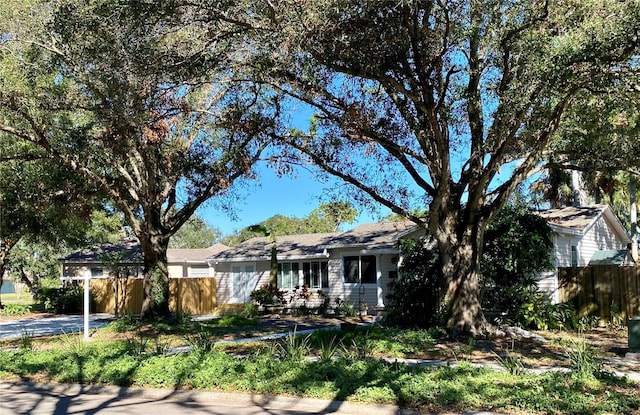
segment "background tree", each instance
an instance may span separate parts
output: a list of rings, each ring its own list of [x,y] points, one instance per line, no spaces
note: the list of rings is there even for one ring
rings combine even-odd
[[[337,231],[342,225],[353,223],[357,219],[358,213],[356,209],[352,206],[350,202],[338,201],[332,202],[324,203],[312,211],[306,216],[302,218],[290,217],[278,214],[271,217],[255,225],[249,226],[223,238],[223,243],[232,246],[236,245],[254,237],[265,236],[267,231],[270,235],[276,236],[315,233],[328,233]]]
[[[221,240],[222,236],[221,231],[211,226],[198,215],[193,215],[171,238],[169,244],[169,248],[208,248]]]
[[[552,141],[549,151],[555,153],[555,168],[567,171],[577,170],[583,173],[587,185],[587,189],[596,203],[608,203],[628,230],[630,226],[629,201],[630,179],[640,176],[640,165],[636,156],[640,150],[640,114],[637,107],[637,102],[640,97],[637,83],[621,83],[615,88],[596,98],[585,94],[579,96],[566,114],[564,122]]]
[[[566,110],[579,92],[605,89],[614,83],[625,83],[627,75],[635,70],[634,56],[637,52],[640,8],[638,2],[558,1],[471,1],[449,2],[423,1],[388,2],[341,0],[330,1],[282,2],[273,12],[273,28],[263,42],[272,46],[258,61],[260,75],[269,72],[271,85],[315,112],[308,129],[293,129],[281,139],[294,150],[285,155],[300,162],[310,162],[350,184],[366,197],[426,226],[437,241],[443,274],[447,282],[448,327],[458,332],[481,333],[487,328],[480,301],[480,264],[485,229],[519,184],[534,171]],[[428,220],[411,215],[415,208],[428,208]]]
[[[170,239],[202,203],[214,196],[222,198],[236,180],[251,177],[253,165],[267,144],[270,119],[277,116],[278,107],[265,102],[257,85],[233,80],[243,78],[239,72],[249,27],[231,16],[235,2],[220,2],[200,11],[181,1],[154,3],[102,0],[91,2],[67,0],[53,2],[43,1],[25,5],[9,2],[0,4],[0,26],[6,34],[0,40],[0,131],[17,139],[35,144],[47,152],[50,158],[102,192],[123,215],[133,234],[139,239],[144,255],[144,299],[142,315],[167,315],[169,290],[166,251]]]
[[[45,268],[50,276],[50,268],[45,259],[54,255],[55,247],[65,246],[80,246],[98,236],[86,234],[91,227],[92,209],[99,207],[101,200],[95,197],[96,191],[77,180],[68,170],[49,163],[49,157],[35,146],[17,142],[13,137],[0,133],[0,287],[7,271],[27,285],[33,293],[37,290],[39,277]],[[30,278],[32,274],[37,278]]]

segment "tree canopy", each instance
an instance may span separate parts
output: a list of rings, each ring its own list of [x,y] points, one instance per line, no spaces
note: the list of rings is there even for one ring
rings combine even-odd
[[[252,178],[252,167],[268,143],[269,120],[278,109],[262,96],[258,85],[242,81],[239,69],[248,26],[227,17],[227,4],[219,4],[200,10],[177,1],[150,3],[134,1],[113,2],[108,0],[86,2],[70,0],[51,2],[42,0],[22,5],[12,2],[0,4],[2,33],[0,44],[0,131],[4,140],[16,139],[34,144],[51,158],[103,193],[124,216],[132,231],[139,239],[144,253],[145,299],[143,315],[168,312],[168,273],[166,265],[166,249],[170,238],[191,216],[200,205],[212,197],[223,197],[235,180]]]
[[[478,334],[487,328],[480,302],[479,270],[485,228],[521,182],[535,170],[569,106],[578,94],[608,89],[635,76],[640,14],[639,2],[561,1],[465,1],[453,2],[415,1],[391,2],[339,0],[317,1],[280,3],[267,40],[258,75],[292,99],[309,107],[314,114],[308,128],[294,128],[280,138],[290,148],[286,156],[312,163],[352,185],[355,190],[399,214],[425,224],[437,240],[447,282],[448,325],[452,330]],[[427,219],[413,216],[416,207],[428,207]]]
[[[211,226],[203,219],[199,215],[194,215],[171,237],[169,244],[169,248],[206,248],[220,241],[222,236],[221,231]]]

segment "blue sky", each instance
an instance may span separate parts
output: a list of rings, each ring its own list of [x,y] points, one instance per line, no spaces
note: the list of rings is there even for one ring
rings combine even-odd
[[[298,171],[295,177],[278,177],[274,171],[265,166],[258,166],[259,179],[248,186],[240,188],[237,192],[237,198],[231,202],[235,207],[235,219],[223,209],[216,207],[214,202],[207,203],[197,211],[197,214],[213,227],[219,229],[225,236],[236,230],[258,223],[278,214],[301,218],[307,215],[321,204],[326,201],[326,189],[334,186],[338,183],[335,179],[330,183],[321,182],[309,172],[304,170]],[[377,221],[389,213],[388,209],[381,207],[378,212],[361,211],[356,223],[343,226],[348,229],[362,223]]]

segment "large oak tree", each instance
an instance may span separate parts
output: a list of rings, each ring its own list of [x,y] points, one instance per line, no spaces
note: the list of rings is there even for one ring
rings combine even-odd
[[[144,255],[144,293],[143,316],[168,313],[168,276],[166,252],[170,237],[186,222],[200,205],[212,197],[224,195],[235,181],[252,176],[252,166],[268,143],[269,119],[278,109],[266,101],[257,85],[239,81],[242,60],[248,51],[244,40],[250,33],[250,26],[231,16],[235,2],[216,2],[200,9],[180,0],[159,2],[98,0],[94,1],[57,1],[3,2],[0,9],[0,131],[7,137],[33,143],[46,151],[52,163],[59,163],[101,191],[122,213],[141,245]]]
[[[308,128],[293,128],[281,140],[292,149],[287,155],[315,164],[396,213],[425,224],[437,240],[447,287],[448,326],[456,332],[479,333],[488,328],[481,308],[479,274],[485,228],[516,188],[536,168],[546,147],[576,95],[626,82],[636,68],[640,22],[640,5],[637,1],[549,0],[485,1],[473,0],[447,1],[310,0],[278,3],[271,11],[273,27],[264,42],[273,46],[256,63],[258,75],[277,90],[287,92],[293,101],[301,102],[315,113]],[[426,220],[412,214],[417,209],[429,208]]]

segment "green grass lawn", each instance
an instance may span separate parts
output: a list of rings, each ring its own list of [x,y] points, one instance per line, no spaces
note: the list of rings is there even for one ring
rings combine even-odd
[[[278,341],[254,343],[240,347],[214,345],[215,340],[228,335],[247,335],[257,330],[256,320],[239,317],[228,318],[200,323],[185,320],[170,326],[163,322],[141,325],[130,319],[119,320],[94,334],[92,342],[84,343],[80,335],[55,336],[44,340],[22,339],[0,345],[0,378],[9,380],[28,379],[38,381],[73,382],[222,391],[233,391],[346,400],[368,403],[387,403],[430,411],[460,412],[482,410],[519,414],[630,414],[640,412],[640,390],[639,385],[600,371],[596,365],[578,373],[516,374],[472,366],[462,351],[450,365],[436,368],[418,367],[380,359],[384,357],[398,358],[435,352],[442,344],[433,332],[379,328],[362,328],[346,331],[320,331],[308,336],[288,336]],[[164,354],[167,346],[191,345],[191,353]]]
[[[30,305],[34,302],[31,295],[27,293],[4,293],[0,295],[0,301],[4,304],[13,304]]]

